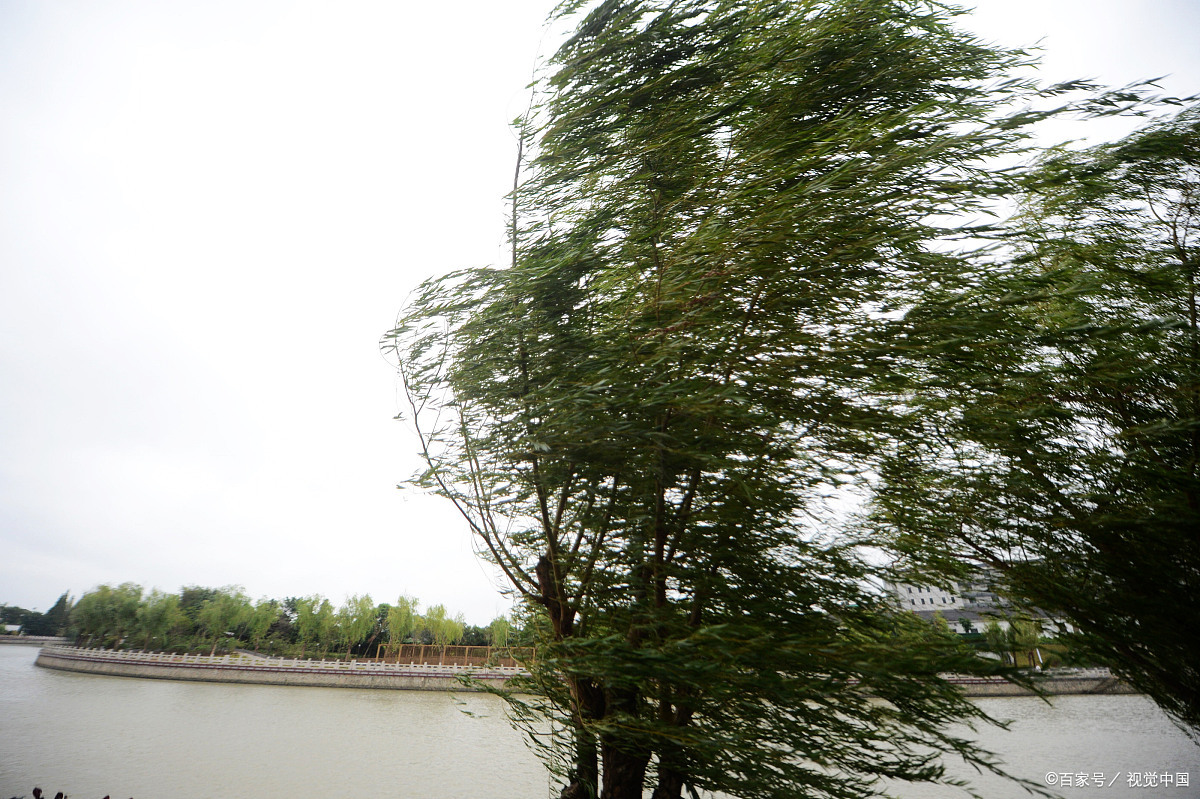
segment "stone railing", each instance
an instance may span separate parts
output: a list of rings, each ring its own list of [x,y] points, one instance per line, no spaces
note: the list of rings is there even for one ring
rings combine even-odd
[[[299,669],[343,673],[367,672],[384,673],[417,673],[427,675],[456,676],[461,674],[511,676],[526,673],[521,667],[505,666],[471,666],[381,662],[372,660],[337,661],[317,659],[294,659],[258,656],[238,653],[215,656],[60,646],[45,646],[47,654],[77,658],[82,657],[108,661],[150,664],[248,668],[262,670]]]
[[[461,677],[469,677],[487,684],[502,685],[508,680],[526,672],[518,667],[504,666],[476,667],[466,666],[387,663],[366,660],[342,661],[264,657],[242,654],[213,656],[48,646],[39,653],[37,664],[49,668],[100,674],[186,680],[348,687],[426,689],[433,690],[462,690]]]
[[[165,679],[340,687],[428,690],[470,690],[460,679],[466,677],[486,685],[501,687],[514,677],[526,674],[522,668],[509,666],[484,667],[411,663],[392,663],[364,660],[346,662],[306,659],[272,658],[240,653],[217,656],[107,650],[49,646],[40,651],[36,664],[49,668],[98,674]],[[1039,690],[1047,694],[1089,694],[1132,693],[1131,687],[1112,676],[1107,669],[1061,669],[1037,674],[1033,679]],[[958,686],[966,696],[1016,696],[1032,694],[1031,690],[998,677],[989,678],[960,675],[944,675],[948,682]]]
[[[1114,676],[1107,668],[1067,668],[1043,671],[1032,675],[1032,683],[1043,693],[1052,695],[1061,694],[1117,694],[1135,693],[1134,689]],[[1029,695],[1035,692],[1012,683],[1000,677],[977,677],[962,675],[945,675],[947,681],[960,687],[967,696],[1012,696]]]

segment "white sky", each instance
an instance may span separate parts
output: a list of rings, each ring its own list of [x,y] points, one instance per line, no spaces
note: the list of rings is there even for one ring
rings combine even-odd
[[[504,261],[503,197],[511,181],[515,145],[507,123],[519,113],[542,37],[542,22],[553,2],[464,0],[452,6],[410,2],[111,2],[0,0],[0,602],[46,610],[59,594],[127,580],[173,592],[183,585],[242,585],[253,598],[323,593],[336,603],[357,592],[390,602],[403,592],[463,613],[479,625],[507,609],[492,571],[474,558],[465,525],[438,500],[394,489],[416,468],[415,443],[393,416],[399,409],[396,380],[376,346],[407,294],[422,278],[458,267]],[[1175,94],[1200,93],[1200,1],[1188,0],[982,0],[969,27],[1007,46],[1043,41],[1046,78],[1095,77],[1116,85],[1169,73],[1164,89]]]

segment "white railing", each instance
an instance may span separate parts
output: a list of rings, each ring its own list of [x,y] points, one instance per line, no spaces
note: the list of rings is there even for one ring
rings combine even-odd
[[[66,658],[170,666],[228,667],[267,671],[311,671],[325,673],[358,673],[436,676],[472,675],[478,677],[510,677],[525,674],[523,668],[511,666],[466,666],[408,663],[389,663],[366,660],[338,661],[250,656],[241,654],[230,654],[218,656],[177,654],[157,652],[128,651],[60,646],[47,646],[42,649],[47,655]]]

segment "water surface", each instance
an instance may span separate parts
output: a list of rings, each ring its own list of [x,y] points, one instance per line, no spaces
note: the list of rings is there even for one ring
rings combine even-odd
[[[36,647],[0,646],[0,799],[28,795],[35,785],[82,799],[127,799],[394,797],[398,799],[537,799],[553,796],[541,765],[508,723],[502,701],[485,694],[266,686],[164,681],[77,674],[35,668]],[[1010,731],[984,727],[977,734],[980,744],[999,753],[1011,772],[1057,790],[1066,799],[1116,799],[1126,797],[1200,799],[1200,749],[1144,696],[1056,696],[1051,704],[1029,697],[982,698],[975,701],[990,715],[1013,722]],[[949,764],[955,774],[972,780],[986,799],[1015,799],[1029,795],[1014,785],[989,775],[979,776],[959,762]],[[895,784],[891,793],[904,799],[946,799],[967,795],[955,788]],[[1129,775],[1188,774],[1189,785],[1129,786]],[[1060,774],[1089,775],[1088,787],[1059,787]],[[1098,774],[1104,775],[1104,788],[1093,785]]]

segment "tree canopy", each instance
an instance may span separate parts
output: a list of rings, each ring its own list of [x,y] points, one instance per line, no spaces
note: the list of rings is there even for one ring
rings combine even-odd
[[[524,151],[512,197],[512,262],[505,268],[469,269],[423,284],[383,343],[396,357],[428,468],[416,481],[453,501],[519,596],[538,609],[543,634],[530,680],[540,699],[520,708],[565,732],[545,745],[566,796],[680,798],[685,788],[745,797],[864,797],[885,791],[883,779],[942,780],[938,751],[955,752],[985,767],[988,760],[945,726],[978,715],[937,673],[995,668],[883,600],[855,548],[837,540],[835,496],[879,469],[893,419],[883,398],[894,357],[889,319],[945,276],[960,271],[963,256],[948,241],[964,234],[938,221],[990,202],[1004,184],[986,166],[1019,142],[1018,125],[988,119],[1020,87],[1002,78],[1021,56],[989,48],[957,29],[938,4],[873,0],[741,3],[611,1],[564,8],[578,26],[556,55],[531,115],[520,121]]]
[[[238,586],[220,588],[186,587],[175,595],[156,590],[145,593],[140,585],[126,583],[115,588],[106,584],[84,594],[70,610],[69,634],[80,643],[90,646],[192,651],[205,648],[211,653],[243,647],[284,655],[326,655],[340,644],[346,657],[379,654],[375,642],[385,636],[393,652],[409,638],[416,644],[507,646],[510,625],[507,619],[495,619],[488,628],[466,626],[461,613],[451,616],[444,606],[436,605],[420,614],[418,599],[402,596],[395,607],[374,604],[369,595],[353,595],[337,608],[324,596],[291,597],[281,601],[263,597],[253,603]],[[66,628],[69,599],[65,593],[46,618],[60,619]],[[503,641],[498,644],[492,630],[501,630]]]
[[[1200,334],[1197,291],[1200,262],[1200,109],[1186,106],[1168,118],[1153,121],[1119,142],[1081,150],[1051,150],[1027,178],[1023,212],[1008,231],[1004,262],[980,263],[911,312],[903,324],[913,358],[897,370],[908,379],[909,436],[887,461],[875,519],[894,534],[899,549],[917,562],[947,571],[962,558],[1000,570],[1014,599],[1069,620],[1092,651],[1177,718],[1200,730],[1200,603]]]

